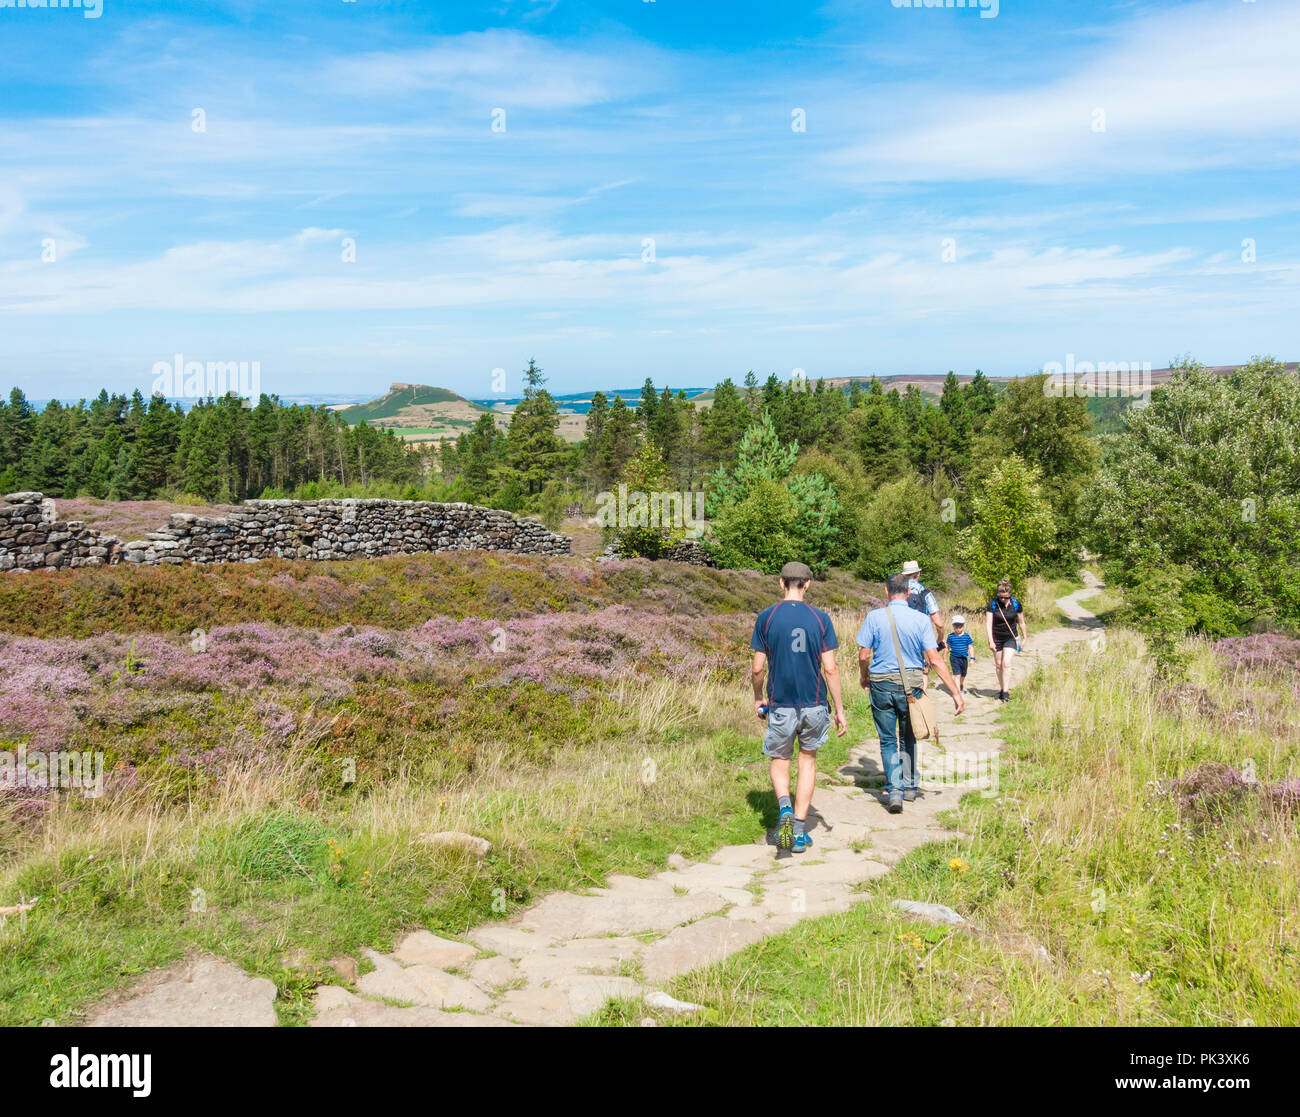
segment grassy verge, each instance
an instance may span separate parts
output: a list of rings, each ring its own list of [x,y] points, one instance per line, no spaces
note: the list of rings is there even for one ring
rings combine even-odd
[[[675,850],[697,859],[722,844],[755,840],[772,805],[751,729],[741,732],[732,713],[718,710],[712,687],[688,696],[645,695],[609,711],[599,739],[555,750],[544,764],[522,764],[512,749],[481,749],[473,773],[439,780],[396,777],[364,796],[335,795],[310,810],[304,806],[305,773],[270,770],[237,772],[201,809],[143,811],[129,804],[101,811],[65,810],[48,821],[38,846],[0,872],[0,896],[40,896],[35,911],[0,928],[0,1025],[74,1021],[82,1007],[138,975],[193,950],[209,950],[277,983],[280,1018],[289,1024],[306,1018],[308,997],[317,983],[335,981],[327,962],[364,945],[387,950],[400,930],[420,925],[455,937],[481,922],[508,917],[549,889],[597,887],[612,870],[644,876]],[[485,860],[423,844],[420,834],[454,829],[487,837],[495,847]],[[685,733],[674,723],[687,711],[712,731]],[[667,727],[652,726],[666,712]]]
[[[966,796],[952,821],[971,837],[940,842],[915,851],[848,913],[809,922],[673,983],[672,994],[709,1007],[708,1024],[1293,1025],[1300,1021],[1300,857],[1295,803],[1275,781],[1295,776],[1300,755],[1300,695],[1273,679],[1224,670],[1203,644],[1195,654],[1190,681],[1174,693],[1154,690],[1141,638],[1123,630],[1112,632],[1104,655],[1068,657],[1048,675],[1038,674],[1009,713],[999,797]],[[971,921],[968,928],[934,927],[907,919],[889,907],[899,897],[949,904]],[[614,1002],[598,1018],[609,1025],[636,1022],[645,1010]],[[1249,786],[1216,765],[1254,774]]]

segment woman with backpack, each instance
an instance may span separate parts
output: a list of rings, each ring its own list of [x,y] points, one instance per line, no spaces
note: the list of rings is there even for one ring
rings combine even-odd
[[[994,597],[988,604],[986,615],[986,635],[995,665],[999,689],[999,700],[1008,701],[1010,697],[1010,682],[1013,661],[1016,653],[1021,650],[1027,638],[1027,629],[1022,605],[1012,594],[1010,579],[1003,579],[997,586]]]

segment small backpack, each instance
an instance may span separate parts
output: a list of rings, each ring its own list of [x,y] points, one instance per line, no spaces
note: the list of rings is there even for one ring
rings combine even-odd
[[[928,592],[924,586],[920,586],[917,590],[909,592],[907,599],[907,603],[908,607],[925,615],[928,615],[925,599],[927,592]]]

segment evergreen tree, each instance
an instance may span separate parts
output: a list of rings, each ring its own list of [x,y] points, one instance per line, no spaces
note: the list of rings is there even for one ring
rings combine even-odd
[[[668,469],[673,469],[678,463],[682,430],[681,415],[669,388],[665,387],[656,404],[649,435],[654,441]]]
[[[728,377],[715,387],[712,404],[703,414],[701,421],[702,453],[707,464],[713,468],[730,464],[734,459],[740,440],[751,421],[751,414],[740,392]]]
[[[517,476],[526,494],[539,494],[547,480],[556,476],[565,454],[564,446],[557,433],[559,422],[558,409],[553,398],[542,386],[546,380],[532,359],[524,373],[525,383],[524,397],[512,415],[507,438],[506,453],[507,463]]]
[[[642,389],[640,403],[637,409],[637,418],[643,437],[651,435],[654,428],[654,423],[659,397],[651,378],[647,377]]]
[[[621,474],[624,468],[637,449],[637,441],[634,415],[621,396],[615,396],[603,432],[597,458],[598,468],[598,489],[607,490]]]
[[[0,402],[0,466],[12,466],[17,471],[35,438],[37,424],[34,410],[19,387],[13,387],[7,404]]]
[[[963,390],[966,397],[973,430],[978,433],[983,427],[988,415],[994,410],[997,404],[997,391],[982,371],[977,369],[972,380]]]

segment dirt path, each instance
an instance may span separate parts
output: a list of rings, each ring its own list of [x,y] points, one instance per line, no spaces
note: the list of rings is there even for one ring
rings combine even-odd
[[[702,863],[670,856],[668,869],[647,879],[613,875],[604,889],[551,894],[509,921],[483,924],[458,943],[421,931],[408,935],[390,955],[364,951],[376,968],[358,979],[355,993],[333,985],[318,989],[314,1026],[489,1026],[570,1024],[597,1010],[608,997],[642,997],[662,989],[674,976],[720,960],[743,947],[807,919],[842,911],[866,896],[859,886],[881,875],[914,847],[952,834],[936,818],[990,776],[989,762],[1002,748],[993,664],[987,649],[979,649],[967,685],[967,710],[958,720],[945,693],[934,691],[940,718],[940,747],[926,745],[921,765],[923,797],[890,816],[871,786],[881,775],[878,742],[872,735],[850,750],[849,762],[836,773],[823,773],[814,800],[814,849],[803,855],[780,854],[769,843],[723,847]],[[168,981],[132,996],[95,1018],[98,1024],[268,1023],[274,989],[269,982],[255,983],[229,963],[214,960],[184,964]],[[1099,592],[1097,579],[1086,576],[1087,587],[1057,601],[1070,624],[1033,633],[1017,665],[1012,686],[1025,682],[1035,663],[1050,664],[1069,646],[1089,638],[1100,623],[1080,602]],[[239,982],[242,1011],[220,1021],[206,1004],[232,1005],[227,986]],[[859,716],[850,732],[871,733],[874,727]]]

